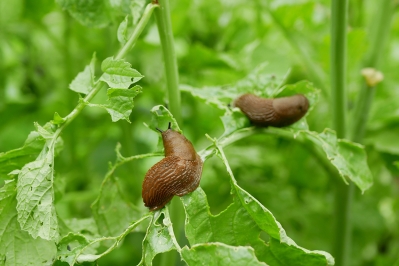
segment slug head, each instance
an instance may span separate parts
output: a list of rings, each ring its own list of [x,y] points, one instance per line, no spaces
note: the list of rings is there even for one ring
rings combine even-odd
[[[196,152],[191,142],[185,138],[186,137],[178,132],[171,129],[171,123],[169,123],[168,129],[164,131],[157,128],[157,130],[161,132],[165,151],[165,157],[172,156],[176,156],[186,160],[196,160]]]
[[[284,118],[284,124],[288,125],[293,123],[297,121],[305,115],[308,110],[309,106],[309,101],[304,95],[300,94],[296,94],[296,95],[288,97],[277,98],[273,100],[273,108],[280,118]]]

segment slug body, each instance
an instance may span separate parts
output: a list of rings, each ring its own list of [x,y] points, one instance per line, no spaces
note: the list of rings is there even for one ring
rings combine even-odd
[[[149,169],[144,179],[142,187],[142,197],[145,204],[151,211],[159,209],[163,207],[172,199],[174,195],[181,196],[185,195],[195,190],[199,185],[202,172],[203,162],[195,150],[191,142],[181,134],[171,129],[169,124],[168,130],[164,131],[157,129],[161,132],[165,151],[165,158]]]
[[[262,98],[252,94],[244,94],[235,100],[234,105],[240,108],[243,113],[247,116],[254,125],[264,127],[270,126],[277,127],[283,127],[288,126],[296,122],[305,115],[309,107],[309,101],[303,94],[297,94],[292,96],[272,99]]]

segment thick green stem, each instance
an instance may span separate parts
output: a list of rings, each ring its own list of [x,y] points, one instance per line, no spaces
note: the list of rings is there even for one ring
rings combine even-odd
[[[177,62],[174,46],[174,42],[170,12],[169,0],[157,0],[160,8],[155,11],[155,15],[161,44],[163,52],[167,88],[168,92],[169,109],[178,123],[178,124],[182,125],[181,110],[181,102],[179,86],[179,78]],[[173,222],[176,235],[178,240],[181,240],[183,235],[184,219],[184,213],[180,203],[178,200],[173,200],[169,206]],[[161,265],[175,265],[177,252],[171,252],[162,254]]]
[[[160,8],[155,11],[155,15],[157,23],[163,54],[165,68],[167,88],[168,91],[169,109],[179,124],[181,124],[181,104],[179,86],[179,77],[178,72],[177,61],[174,48],[174,41],[170,13],[169,0],[159,0],[158,3]]]
[[[346,128],[346,41],[347,15],[348,0],[332,0],[331,45],[331,80],[332,116],[333,128],[336,130],[338,138],[345,138],[347,133]],[[353,182],[348,186],[342,183],[338,183],[335,192],[335,219],[333,253],[336,265],[345,266],[349,264],[349,256],[351,244],[351,213],[350,209],[352,200],[353,190]]]

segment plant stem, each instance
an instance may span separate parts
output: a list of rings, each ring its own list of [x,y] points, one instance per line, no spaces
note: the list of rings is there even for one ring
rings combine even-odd
[[[155,15],[157,23],[163,54],[165,69],[169,103],[169,109],[178,123],[181,124],[181,108],[178,71],[176,55],[175,55],[173,34],[170,13],[169,0],[158,0],[159,8],[155,11]]]
[[[296,33],[286,27],[279,17],[279,16],[275,14],[271,8],[267,5],[267,10],[269,14],[273,20],[276,26],[278,27],[293,49],[296,50],[306,67],[313,79],[314,82],[321,90],[324,97],[328,98],[329,94],[326,84],[327,77],[325,72],[323,72],[319,66],[313,62],[312,57],[309,53],[309,49],[304,49],[304,42],[297,37]]]
[[[174,46],[174,42],[170,12],[169,0],[157,0],[160,8],[155,11],[155,15],[163,54],[169,103],[168,107],[179,125],[182,125],[181,110],[181,102],[179,86],[179,78],[177,62]],[[180,202],[176,200],[172,200],[171,204],[169,205],[171,216],[173,220],[175,232],[178,240],[182,239],[184,224],[184,213]],[[176,261],[176,252],[171,252],[162,254],[161,261],[161,265],[175,265]]]
[[[373,25],[369,39],[371,48],[365,59],[364,67],[378,68],[380,64],[381,59],[386,43],[388,39],[391,27],[390,28],[394,7],[394,1],[390,0],[384,0],[379,2],[380,5],[373,21],[377,21]],[[362,82],[362,85],[360,89],[358,98],[353,115],[354,126],[352,129],[351,139],[359,143],[362,143],[365,132],[368,116],[374,96],[376,88],[368,86],[366,82]]]
[[[377,11],[376,18],[372,21],[376,22],[372,24],[371,33],[369,39],[370,45],[370,49],[367,57],[365,61],[365,67],[371,67],[378,68],[380,64],[380,60],[384,51],[384,48],[389,36],[391,20],[395,9],[395,0],[380,0],[379,3],[379,7],[375,9],[379,11]]]
[[[128,52],[134,45],[140,35],[148,22],[154,9],[159,6],[155,4],[148,4],[143,14],[134,31],[127,42],[118,53],[115,58],[120,59],[126,56]],[[55,133],[55,139],[57,138],[64,128],[70,124],[80,113],[91,99],[102,89],[107,86],[102,82],[98,82],[92,90],[88,93],[84,99],[81,99],[80,103],[64,118],[65,122],[59,127]]]
[[[332,0],[331,12],[331,61],[331,78],[332,118],[333,127],[336,131],[338,138],[346,138],[346,81],[345,77],[346,71],[346,38],[347,16],[347,10],[348,4],[347,0]],[[353,196],[353,182],[348,186],[342,183],[337,183],[335,193],[335,219],[333,253],[336,265],[345,266],[349,264],[349,256],[351,244],[351,213],[350,209]]]
[[[115,59],[120,59],[125,57],[130,49],[135,45],[135,43],[147,24],[151,16],[154,9],[158,7],[160,7],[156,4],[151,3],[146,6],[146,7],[141,18],[129,39],[116,56]]]
[[[366,128],[369,113],[374,96],[375,92],[375,87],[371,87],[366,84],[366,82],[362,82],[361,90],[359,93],[358,101],[357,102],[352,121],[354,126],[351,132],[351,140],[355,142],[362,143]]]

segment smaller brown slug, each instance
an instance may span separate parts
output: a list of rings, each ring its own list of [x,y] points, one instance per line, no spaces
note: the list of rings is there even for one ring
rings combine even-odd
[[[235,99],[234,105],[239,108],[249,119],[254,125],[264,127],[270,126],[277,127],[283,127],[288,126],[296,122],[304,116],[308,110],[309,106],[309,101],[304,95],[298,94],[291,96],[272,99],[262,98],[252,94],[245,94]]]
[[[161,132],[162,136],[165,153],[165,157],[149,169],[145,176],[142,187],[142,196],[144,204],[152,211],[162,208],[172,199],[174,195],[181,196],[185,195],[195,190],[199,185],[202,172],[203,162],[195,150],[191,142],[185,138],[182,134],[171,129],[171,123],[169,123],[168,129],[164,131],[157,128],[156,129]]]

